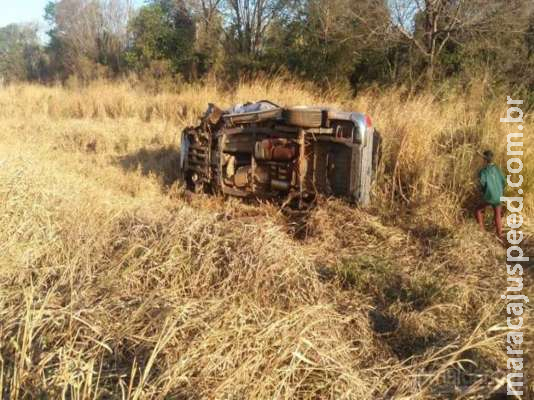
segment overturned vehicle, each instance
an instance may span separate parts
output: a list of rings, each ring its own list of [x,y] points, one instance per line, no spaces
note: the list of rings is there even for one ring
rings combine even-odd
[[[326,108],[305,107],[283,108],[268,101],[261,101],[256,103],[236,106],[225,112],[211,103],[199,126],[187,128],[183,131],[181,141],[181,165],[184,179],[188,189],[195,192],[216,192],[236,197],[276,200],[300,207],[312,204],[318,195],[336,196],[363,206],[368,205],[373,175],[378,155],[379,135],[374,131],[370,118],[365,114],[353,112],[342,112]]]

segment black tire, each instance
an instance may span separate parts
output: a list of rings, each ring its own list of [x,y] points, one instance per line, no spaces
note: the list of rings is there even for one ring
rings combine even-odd
[[[320,128],[323,124],[324,115],[323,110],[314,108],[291,108],[285,110],[283,114],[284,119],[287,124],[299,127],[306,128]]]

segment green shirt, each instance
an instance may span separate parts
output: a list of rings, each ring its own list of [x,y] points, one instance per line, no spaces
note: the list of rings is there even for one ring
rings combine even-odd
[[[500,204],[501,202],[500,198],[503,196],[506,183],[505,177],[501,171],[496,165],[492,163],[481,169],[479,175],[483,199],[488,205],[496,206]]]

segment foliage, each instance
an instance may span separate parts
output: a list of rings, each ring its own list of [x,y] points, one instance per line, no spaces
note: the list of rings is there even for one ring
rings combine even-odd
[[[63,80],[72,75],[86,82],[104,76],[113,76],[124,71],[124,55],[128,42],[127,22],[131,11],[129,2],[125,0],[58,0],[49,2],[45,9],[45,18],[51,27],[48,33],[50,40],[47,46],[47,50],[53,63],[52,77],[59,77]]]
[[[133,40],[133,44],[127,53],[127,59],[130,65],[137,71],[150,67],[151,63],[158,60],[169,60],[172,72],[181,72],[187,75],[191,73],[195,35],[195,28],[194,23],[188,11],[183,3],[166,0],[157,0],[148,5],[143,6],[131,22],[130,27]]]
[[[480,79],[488,79],[518,90],[525,96],[532,92],[534,81],[530,72],[534,66],[534,4],[526,0],[460,0],[456,1],[440,0],[250,0],[149,0],[134,10],[129,0],[50,0],[45,9],[45,18],[50,26],[48,43],[44,47],[25,33],[29,45],[20,45],[20,40],[3,40],[13,44],[3,55],[3,73],[6,79],[66,79],[73,75],[83,82],[103,77],[117,77],[131,74],[192,81],[215,75],[233,83],[246,76],[285,71],[326,88],[337,86],[356,91],[372,86],[404,85],[415,91],[430,86],[437,90],[442,82],[452,79],[460,83]],[[28,30],[21,25],[19,32]]]
[[[11,24],[0,29],[0,78],[8,82],[13,81],[39,79],[46,61],[38,40],[37,31],[37,27],[33,25],[21,25]]]

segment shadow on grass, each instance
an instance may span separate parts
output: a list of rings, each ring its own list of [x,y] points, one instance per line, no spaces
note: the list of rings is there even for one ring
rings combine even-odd
[[[309,235],[310,227],[310,219],[311,215],[309,211],[304,211],[294,210],[287,207],[282,210],[282,214],[284,218],[288,233],[293,239],[299,241],[303,241],[307,239]]]
[[[126,171],[135,171],[140,170],[142,174],[146,176],[150,175],[154,175],[161,179],[162,184],[166,187],[170,187],[175,182],[181,179],[180,160],[180,151],[172,146],[168,146],[156,149],[148,149],[144,147],[131,154],[117,157],[116,162]]]
[[[440,244],[443,240],[451,237],[453,233],[451,229],[442,227],[435,224],[430,224],[423,226],[418,226],[404,229],[406,232],[414,238],[418,240],[422,247],[424,256],[428,257],[432,255],[434,251]]]

